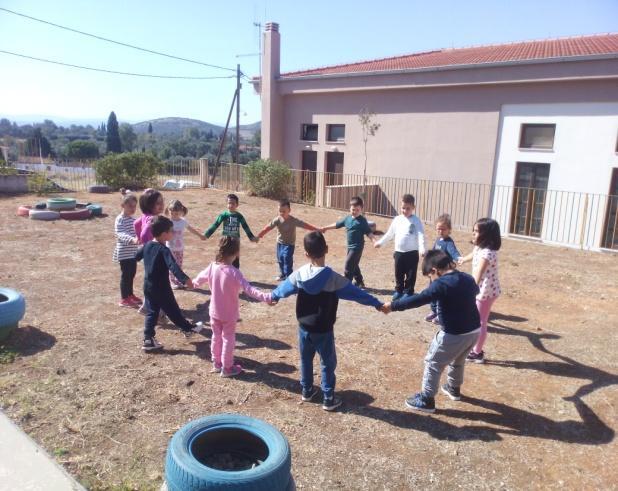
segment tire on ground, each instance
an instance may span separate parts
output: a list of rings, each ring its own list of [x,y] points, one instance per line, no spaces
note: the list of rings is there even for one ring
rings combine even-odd
[[[63,210],[71,210],[75,209],[77,201],[73,198],[51,198],[47,200],[47,209],[52,210],[58,211]]]
[[[83,209],[79,209],[67,211],[60,211],[60,218],[66,220],[82,220],[87,219],[91,217],[92,213],[88,208]]]
[[[86,208],[91,211],[92,216],[101,216],[103,212],[102,207],[102,205],[94,204],[87,204]]]
[[[40,210],[31,209],[29,212],[29,216],[31,219],[48,221],[55,220],[60,218],[60,213],[56,211],[50,210]]]
[[[291,457],[289,445],[286,438],[274,427],[258,419],[236,414],[220,414],[202,418],[191,422],[180,429],[172,438],[168,446],[166,457],[165,476],[169,491],[225,490],[230,491],[282,491],[287,489],[291,481]],[[196,456],[204,456],[218,448],[222,453],[225,449],[225,439],[229,434],[234,436],[226,440],[237,449],[261,449],[263,462],[251,469],[238,471],[225,471],[208,467],[199,461]],[[212,440],[220,443],[215,449]]]
[[[111,191],[108,185],[92,185],[88,187],[88,192],[93,193],[108,193]]]
[[[17,212],[16,214],[19,216],[25,216],[25,217],[29,216],[29,213],[32,208],[32,206],[26,205],[22,205],[18,207]]]
[[[7,288],[0,287],[0,340],[5,339],[12,330],[17,327],[18,323],[24,316],[26,306],[24,297],[17,291]]]

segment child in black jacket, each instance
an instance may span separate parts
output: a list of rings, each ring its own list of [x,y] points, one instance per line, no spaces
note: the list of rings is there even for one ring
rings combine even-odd
[[[193,288],[192,281],[178,266],[170,250],[164,244],[171,239],[173,234],[173,222],[166,217],[158,215],[152,222],[151,228],[154,239],[146,243],[136,254],[137,261],[144,260],[144,291],[146,316],[144,330],[144,338],[142,349],[146,351],[160,349],[164,346],[155,340],[155,328],[161,309],[172,322],[179,327],[186,336],[202,330],[203,326],[201,321],[194,325],[183,316],[177,303],[170,284],[168,272],[171,271],[178,280],[189,288]]]

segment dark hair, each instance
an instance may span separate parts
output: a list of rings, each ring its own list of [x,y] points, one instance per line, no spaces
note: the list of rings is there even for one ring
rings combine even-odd
[[[153,237],[157,237],[173,228],[173,222],[168,218],[162,215],[158,215],[152,222],[151,225],[151,229]]]
[[[121,191],[122,196],[121,201],[121,205],[123,206],[128,203],[131,202],[137,203],[138,200],[136,196],[129,192],[125,192],[124,187]]]
[[[239,203],[239,199],[237,195],[233,194],[228,194],[226,198],[228,200],[232,200],[236,202],[237,205]]]
[[[355,196],[350,199],[350,205],[353,206],[357,206],[364,207],[364,203],[362,198],[358,196]]]
[[[279,200],[279,206],[286,206],[289,208],[291,208],[291,205],[289,199],[285,198]]]
[[[401,199],[402,202],[410,205],[415,206],[415,199],[413,195],[411,194],[404,194]]]
[[[169,212],[177,212],[179,211],[182,212],[184,216],[188,213],[188,209],[182,204],[180,200],[174,199],[168,203],[168,204],[165,210],[165,214],[168,215]]]
[[[317,231],[313,231],[306,234],[303,242],[306,253],[313,259],[318,259],[325,256],[327,249],[327,245],[324,236],[321,232]]]
[[[450,231],[452,229],[451,218],[449,214],[441,214],[436,220],[436,224],[440,223],[446,225]]]
[[[451,268],[455,266],[450,255],[445,252],[441,250],[431,250],[426,252],[423,260],[422,267],[422,274],[427,277],[435,267],[436,270],[443,270]]]
[[[227,236],[222,236],[219,241],[218,248],[215,259],[218,262],[223,262],[225,257],[229,257],[238,254],[240,247],[240,242],[239,238]]]
[[[158,191],[152,189],[148,189],[140,196],[139,201],[139,206],[143,214],[153,214],[152,212],[159,198],[163,199],[162,198],[162,194]]]
[[[501,245],[501,234],[498,222],[490,218],[481,218],[474,224],[477,226],[478,232],[477,240],[475,245],[479,246],[480,248],[484,248],[496,251],[500,249]]]

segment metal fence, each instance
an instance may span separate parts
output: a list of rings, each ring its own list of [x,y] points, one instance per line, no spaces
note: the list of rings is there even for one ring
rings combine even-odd
[[[455,182],[317,172],[292,169],[286,195],[290,200],[320,207],[347,210],[351,196],[362,196],[365,202],[365,212],[381,216],[392,217],[398,213],[401,195],[408,193],[416,197],[416,213],[426,223],[433,223],[438,216],[444,213],[449,213],[455,229],[471,230],[478,217],[491,216],[500,223],[503,233],[508,235],[535,239],[545,242],[588,249],[618,249],[618,196],[527,188]],[[44,174],[64,189],[74,191],[85,191],[89,185],[96,183],[92,162],[72,161],[39,164],[23,163],[15,167]],[[156,178],[160,187],[173,180],[179,187],[209,187],[216,168],[204,159],[175,159],[165,162],[163,173]],[[217,168],[213,187],[226,190],[243,192],[249,190],[244,165],[222,164]]]
[[[293,169],[286,196],[292,201],[333,209],[348,210],[351,196],[362,196],[365,203],[365,212],[381,216],[391,217],[399,213],[399,200],[403,194],[413,194],[416,200],[416,214],[426,223],[433,223],[440,214],[449,213],[454,229],[471,230],[478,218],[490,216],[498,221],[505,235],[539,240],[543,242],[594,250],[603,249],[618,249],[618,196],[482,184],[388,177],[368,176],[296,170]],[[236,191],[247,191],[249,187],[241,165],[225,164],[219,170],[215,184],[217,188]]]

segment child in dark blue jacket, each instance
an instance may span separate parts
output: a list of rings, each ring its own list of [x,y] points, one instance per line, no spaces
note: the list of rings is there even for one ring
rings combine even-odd
[[[406,406],[412,409],[430,413],[435,412],[435,398],[443,369],[448,365],[447,382],[440,389],[453,400],[461,400],[460,388],[463,383],[464,366],[467,355],[475,345],[480,333],[480,319],[476,303],[476,296],[480,290],[471,275],[456,270],[451,258],[445,251],[433,250],[426,253],[422,267],[423,275],[431,277],[432,281],[428,288],[417,294],[406,296],[382,307],[384,313],[419,307],[435,300],[440,318],[441,329],[435,336],[427,352],[421,392],[409,397],[405,402]]]
[[[296,270],[272,292],[272,302],[297,293],[296,314],[299,324],[299,346],[301,361],[301,375],[302,401],[311,401],[318,391],[313,385],[313,360],[317,351],[321,361],[321,386],[323,394],[323,410],[332,411],[342,404],[342,400],[334,395],[336,379],[335,371],[337,363],[333,328],[335,323],[339,299],[351,300],[361,304],[381,308],[383,304],[379,300],[355,286],[348,280],[325,265],[325,257],[329,249],[322,233],[317,230],[306,235],[304,239],[305,254],[311,262]]]

